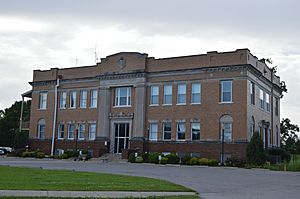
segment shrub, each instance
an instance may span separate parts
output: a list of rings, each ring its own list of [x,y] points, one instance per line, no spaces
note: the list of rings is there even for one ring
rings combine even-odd
[[[209,161],[208,159],[208,166],[218,166],[218,161],[214,159],[210,159]]]
[[[158,164],[159,162],[159,158],[158,160],[159,155],[162,155],[159,153],[150,153],[148,158],[149,162],[149,163],[153,163]]]
[[[162,157],[160,163],[161,164],[167,164],[168,162],[168,158],[166,157]]]
[[[143,162],[149,162],[149,153],[144,153],[142,154],[143,160]]]
[[[45,157],[45,153],[41,152],[37,152],[36,154],[36,158],[44,158]]]
[[[208,161],[210,161],[206,158],[200,158],[198,161],[199,165],[208,165]]]
[[[22,153],[22,157],[36,157],[36,152],[32,151],[26,151]]]
[[[181,164],[186,164],[191,160],[191,156],[187,154],[185,155],[181,158]]]
[[[135,152],[134,152],[130,153],[130,154],[128,158],[128,162],[135,163]]]
[[[225,162],[226,166],[239,167],[245,167],[246,165],[246,160],[244,159],[232,158],[228,158]]]
[[[141,156],[137,156],[135,159],[135,163],[142,163],[143,161],[143,157]]]
[[[279,157],[280,158],[279,161],[284,162],[282,161],[289,162],[291,160],[291,156],[290,153],[289,153],[285,150],[281,148],[270,148],[272,149],[268,149],[267,152],[268,156],[268,160],[272,162],[273,163],[277,163],[278,161],[279,160],[275,157]]]
[[[68,154],[64,154],[66,153],[59,155],[58,158],[61,159],[68,159],[69,158]]]
[[[261,166],[265,163],[266,159],[266,156],[264,148],[262,139],[261,138],[258,133],[255,133],[252,137],[250,142],[249,143],[247,147],[246,154],[247,158],[247,162],[251,164]]]
[[[179,164],[180,158],[175,154],[169,153],[171,154],[169,154],[164,157],[168,158],[168,162],[166,163],[171,164]]]
[[[187,163],[189,165],[197,165],[199,161],[199,159],[195,157],[191,158]]]
[[[64,154],[68,155],[69,158],[74,157],[78,157],[79,155],[79,151],[71,150],[68,150],[64,151]]]

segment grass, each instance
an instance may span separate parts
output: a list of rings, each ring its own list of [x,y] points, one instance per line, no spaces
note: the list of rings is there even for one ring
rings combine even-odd
[[[53,190],[76,191],[163,191],[161,192],[170,191],[178,192],[181,191],[194,191],[182,186],[162,180],[143,177],[137,177],[121,175],[97,173],[62,170],[48,170],[32,168],[22,168],[16,167],[0,166],[0,190]]]
[[[286,167],[286,171],[292,171],[299,172],[300,170],[300,156],[299,154],[295,154],[293,158],[293,154],[292,157],[292,158],[290,162],[288,163],[281,163],[273,165],[267,165],[266,168],[271,170],[280,171],[284,171]]]

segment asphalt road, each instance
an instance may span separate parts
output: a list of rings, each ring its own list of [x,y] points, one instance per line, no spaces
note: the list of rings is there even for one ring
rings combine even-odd
[[[123,174],[137,176],[141,176],[164,179],[193,189],[200,193],[201,198],[208,199],[284,199],[295,199],[300,198],[300,172],[283,172],[271,171],[260,169],[250,169],[228,168],[213,167],[161,165],[143,164],[133,164],[125,162],[115,163],[102,163],[98,161],[76,162],[68,160],[57,160],[43,159],[39,160],[35,159],[9,158],[0,157],[0,165],[35,167],[40,167],[50,169],[73,169],[79,171],[84,171],[110,173]]]

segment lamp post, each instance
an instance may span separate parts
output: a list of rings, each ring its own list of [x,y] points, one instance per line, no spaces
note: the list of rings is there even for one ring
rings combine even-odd
[[[224,166],[224,129],[222,129],[222,146],[221,151],[222,149],[221,154],[221,166]]]

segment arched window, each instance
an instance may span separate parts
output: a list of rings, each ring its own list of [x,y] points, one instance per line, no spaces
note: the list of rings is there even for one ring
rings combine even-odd
[[[229,115],[223,115],[220,119],[220,128],[221,126],[220,133],[220,139],[222,140],[223,132],[224,130],[224,141],[229,142],[233,141],[232,140],[232,124],[233,120],[231,116]]]
[[[37,125],[38,130],[37,137],[39,139],[45,139],[45,121],[44,119],[40,119],[38,122],[38,127]]]
[[[252,137],[255,132],[255,120],[253,116],[251,117],[250,126],[250,139]]]

